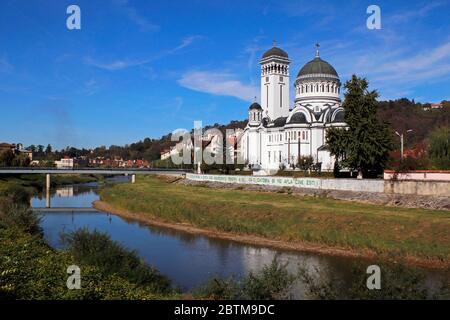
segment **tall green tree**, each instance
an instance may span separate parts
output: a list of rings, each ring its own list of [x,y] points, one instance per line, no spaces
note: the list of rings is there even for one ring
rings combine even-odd
[[[392,133],[387,124],[380,122],[377,116],[377,101],[378,95],[377,91],[369,91],[369,85],[367,80],[353,75],[351,80],[347,81],[344,86],[345,90],[345,98],[343,103],[343,107],[345,112],[345,118],[348,128],[333,128],[328,131],[327,136],[327,144],[331,154],[336,158],[337,164],[341,167],[345,167],[358,172],[358,178],[362,178],[364,174],[370,171],[374,171],[381,172],[385,165],[388,159],[388,154],[392,149],[393,145]]]
[[[47,156],[52,154],[52,146],[49,144],[48,144],[45,150],[45,153]]]
[[[428,153],[431,160],[434,166],[439,169],[450,169],[450,127],[443,127],[435,130],[431,133],[429,140],[429,146]]]

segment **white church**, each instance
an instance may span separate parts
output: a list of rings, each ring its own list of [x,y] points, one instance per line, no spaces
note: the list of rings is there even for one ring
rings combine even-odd
[[[298,159],[305,156],[311,156],[316,163],[321,163],[321,171],[332,171],[334,166],[334,159],[330,154],[325,145],[326,130],[331,127],[346,127],[344,120],[344,112],[341,105],[340,92],[341,83],[337,72],[329,63],[321,59],[318,48],[314,59],[304,65],[297,74],[294,84],[295,88],[295,97],[293,107],[290,111],[290,73],[289,66],[291,62],[286,52],[275,46],[263,54],[261,61],[261,105],[255,102],[249,108],[249,122],[243,133],[240,143],[241,154],[248,165],[254,168],[260,168],[262,174],[277,172],[282,167],[289,168],[298,163]]]

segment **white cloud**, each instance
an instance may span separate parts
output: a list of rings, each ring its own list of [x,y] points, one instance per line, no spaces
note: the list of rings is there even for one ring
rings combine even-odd
[[[193,35],[191,36],[185,37],[178,46],[168,51],[168,53],[174,53],[189,46],[196,41],[204,38],[204,36],[198,35]]]
[[[400,23],[404,23],[409,22],[415,19],[422,18],[426,16],[433,10],[445,4],[442,2],[432,2],[434,3],[429,3],[425,5],[420,8],[415,8],[411,10],[407,11],[403,11],[397,14],[392,15],[388,19],[388,23],[391,24]]]
[[[109,62],[105,62],[99,61],[90,57],[85,58],[86,64],[90,65],[106,70],[110,71],[114,71],[126,69],[131,67],[142,66],[156,60],[161,59],[169,55],[174,54],[179,51],[189,46],[198,40],[204,38],[203,36],[199,35],[194,35],[185,37],[177,47],[161,52],[160,54],[148,59],[139,60],[121,59],[114,60]],[[0,60],[0,69],[1,67],[1,58]]]
[[[95,66],[95,67],[110,71],[114,71],[126,69],[132,67],[148,64],[149,60],[126,60],[128,59],[122,60],[116,60],[109,62],[100,62],[89,57],[85,59],[85,62],[89,65]]]
[[[93,95],[98,92],[99,88],[98,82],[94,79],[90,79],[84,83],[84,90],[85,94],[89,96]]]
[[[153,23],[139,13],[136,8],[132,7],[129,3],[128,0],[115,0],[116,5],[120,7],[121,11],[122,11],[127,15],[129,19],[139,27],[141,31],[148,31],[152,32],[157,31],[161,28],[159,26]]]
[[[378,72],[391,72],[395,70],[398,73],[408,73],[412,71],[422,71],[426,69],[432,68],[437,66],[437,64],[446,58],[450,58],[450,41],[436,48],[432,49],[428,49],[424,52],[408,58],[396,61],[389,62],[379,67]]]
[[[258,95],[259,87],[243,84],[241,81],[234,79],[233,75],[226,73],[222,73],[199,71],[185,73],[178,81],[179,84],[184,87],[196,91],[203,92],[215,95],[230,96],[246,101],[252,101],[254,97]]]

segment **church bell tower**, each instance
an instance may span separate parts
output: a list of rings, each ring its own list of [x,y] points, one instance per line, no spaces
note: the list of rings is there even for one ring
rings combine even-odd
[[[290,61],[287,53],[280,48],[276,47],[275,42],[273,47],[263,54],[261,61],[260,59],[261,71],[261,103],[263,110],[263,116],[268,117],[272,121],[280,117],[287,117],[289,114],[289,67]]]

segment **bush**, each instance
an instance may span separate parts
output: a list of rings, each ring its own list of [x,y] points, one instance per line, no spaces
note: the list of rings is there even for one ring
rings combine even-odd
[[[4,204],[0,204],[0,223],[0,227],[5,228],[16,228],[24,232],[32,234],[38,234],[42,232],[42,230],[40,226],[41,218],[27,206],[20,204],[2,203]]]
[[[448,283],[442,283],[440,288],[437,288],[437,292],[431,292],[431,290],[426,288],[424,273],[420,270],[406,267],[402,264],[392,264],[386,263],[380,264],[381,272],[381,290],[368,290],[366,283],[368,275],[366,272],[367,265],[357,264],[353,265],[350,279],[354,279],[353,284],[349,286],[344,283],[341,279],[331,276],[328,270],[320,270],[316,269],[312,271],[304,266],[300,267],[299,272],[299,277],[305,285],[307,296],[312,299],[325,299],[329,300],[340,299],[361,300],[359,299],[369,300],[373,299],[380,300],[408,300],[425,299],[450,298]]]
[[[98,267],[81,264],[66,252],[54,251],[43,242],[41,237],[30,235],[11,228],[9,229],[0,229],[0,300],[11,299],[42,300],[70,299],[81,300],[118,299],[124,300],[129,299],[159,299],[171,297],[176,298],[175,294],[159,294],[147,288],[143,288],[116,274],[107,275]],[[76,263],[81,268],[81,290],[68,290],[66,285],[68,276],[67,267]]]
[[[25,188],[14,184],[8,186],[5,191],[3,197],[0,197],[0,228],[14,228],[32,234],[36,234],[41,232],[40,224],[41,220],[40,217],[29,208],[29,195]]]
[[[81,229],[70,233],[62,235],[63,242],[67,247],[68,252],[72,255],[78,264],[85,264],[97,267],[101,271],[103,275],[118,275],[141,287],[149,288],[155,292],[166,293],[170,291],[170,283],[169,279],[163,276],[155,269],[147,265],[144,261],[140,259],[136,252],[128,250],[118,243],[111,240],[108,235],[95,231],[91,232],[86,229]]]
[[[275,256],[271,264],[264,266],[260,272],[256,273],[250,272],[247,276],[240,280],[236,280],[233,276],[229,280],[224,280],[216,278],[212,279],[195,293],[197,297],[210,299],[241,300],[265,300],[288,299],[291,288],[296,279],[296,277],[287,271],[287,264],[280,263]]]

